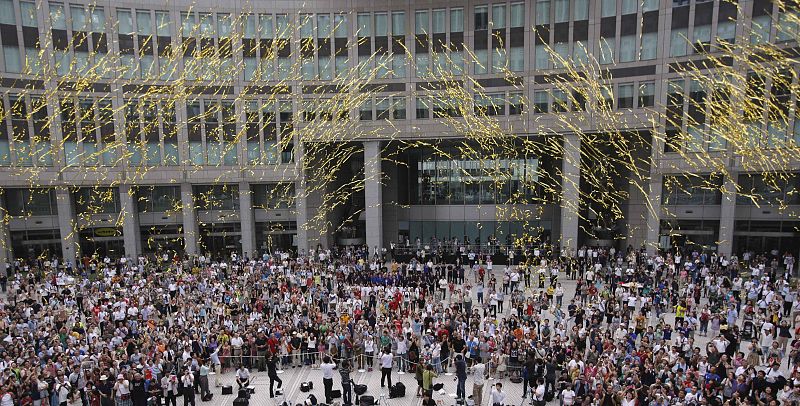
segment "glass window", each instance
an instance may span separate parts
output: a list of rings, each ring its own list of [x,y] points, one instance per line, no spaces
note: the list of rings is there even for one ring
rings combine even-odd
[[[518,115],[523,113],[524,107],[524,102],[522,92],[509,92],[508,102],[509,104],[509,115]]]
[[[601,9],[601,17],[608,17],[615,16],[617,12],[617,0],[602,0]]]
[[[51,25],[53,29],[66,29],[66,20],[64,8],[63,4],[49,3],[49,9]]]
[[[617,108],[621,109],[626,108],[633,108],[633,84],[619,84],[618,89]]]
[[[485,48],[481,50],[474,50],[475,58],[476,58],[473,64],[473,69],[475,74],[486,74],[488,71],[488,52]]]
[[[357,15],[358,33],[358,37],[368,37],[372,36],[372,18],[371,14],[367,13],[360,13]]]
[[[397,120],[406,119],[406,97],[393,97],[393,118]]]
[[[569,106],[568,98],[566,92],[560,89],[552,89],[551,94],[553,99],[552,102],[552,112],[564,112],[568,111],[568,104]]]
[[[681,29],[674,29],[671,31],[670,48],[670,56],[672,57],[685,56],[687,53],[688,31],[685,27]]]
[[[16,25],[15,12],[14,8],[14,4],[12,0],[0,0],[0,24],[12,25]]]
[[[406,31],[405,22],[405,12],[401,11],[392,11],[392,35],[399,36],[405,35]]]
[[[394,54],[392,57],[392,72],[396,78],[404,78],[407,76],[406,71],[406,54]]]
[[[214,28],[213,17],[212,13],[199,13],[200,19],[200,33],[203,37],[208,38],[213,37]]]
[[[710,44],[711,40],[711,25],[701,25],[699,26],[695,26],[693,30],[693,43],[699,45],[706,45]]]
[[[334,17],[334,34],[336,38],[347,38],[349,30],[347,24],[347,16],[344,14],[336,14]]]
[[[535,25],[545,25],[550,24],[550,0],[540,0],[536,2],[535,19]]]
[[[37,11],[35,3],[26,1],[20,1],[21,18],[21,22],[23,26],[30,27],[38,27]],[[4,14],[1,11],[0,14]]]
[[[549,52],[546,45],[536,45],[535,50],[535,69],[545,69],[549,68]]]
[[[280,38],[290,38],[292,35],[289,26],[289,16],[285,14],[276,14],[276,20],[277,36]]]
[[[655,86],[654,82],[646,82],[644,83],[640,83],[639,90],[639,94],[638,107],[641,108],[646,107],[650,107],[654,106]]]
[[[503,73],[506,69],[506,54],[505,49],[500,48],[496,49],[492,52],[492,73]]]
[[[359,108],[359,116],[360,120],[367,121],[372,120],[373,116],[372,99],[368,98],[363,102]]]
[[[657,31],[652,33],[648,33],[642,34],[641,43],[641,53],[640,60],[651,60],[656,58],[657,54],[657,49],[658,35]]]
[[[191,37],[195,28],[196,23],[195,16],[193,12],[181,12],[181,21],[182,27],[181,31],[183,37]],[[119,17],[119,11],[118,14]]]
[[[554,21],[557,23],[565,22],[569,21],[569,0],[555,0],[554,5]]]
[[[616,38],[610,38],[608,39],[601,37],[599,42],[600,53],[600,57],[599,59],[601,64],[610,64],[614,62],[615,42]]]
[[[118,26],[119,34],[134,34],[135,32],[133,28],[132,17],[130,10],[123,10],[117,9]]]
[[[426,76],[430,71],[430,58],[429,54],[416,54],[415,56],[416,76],[421,78]]]
[[[524,71],[524,58],[525,56],[524,47],[511,47],[509,53],[509,70],[517,72]]]
[[[170,13],[167,11],[156,11],[156,31],[158,36],[163,36],[167,37],[171,36],[171,24]]]
[[[640,0],[622,0],[622,3],[621,14],[625,15],[628,14],[634,14],[637,12],[637,8],[639,1]]]
[[[589,57],[588,50],[586,44],[582,41],[576,41],[573,45],[573,64],[580,66],[585,66],[589,61]]]
[[[732,44],[735,40],[736,30],[736,21],[719,21],[717,27],[717,36],[718,40],[723,40]]]
[[[313,16],[310,14],[300,14],[300,38],[314,38],[314,27]]]
[[[388,13],[375,13],[375,36],[388,36]]]
[[[464,27],[464,13],[463,8],[450,8],[450,32],[463,32],[464,30],[463,25]]]
[[[642,3],[642,11],[644,12],[658,10],[659,6],[659,0],[643,0]]]
[[[427,100],[423,97],[416,97],[416,119],[425,119],[429,118],[430,112],[427,104]]]
[[[318,38],[329,38],[332,32],[331,28],[330,15],[326,14],[317,15],[317,34]]]
[[[85,31],[86,25],[87,25],[86,12],[83,6],[71,6],[70,9],[72,24],[72,31]],[[13,6],[10,11],[11,13],[10,15],[13,20],[14,14]],[[17,24],[14,21],[13,24]]]
[[[574,20],[577,21],[588,20],[589,2],[588,0],[574,0],[574,8],[573,12]]]
[[[525,13],[525,3],[519,2],[521,3],[512,3],[510,7],[510,27],[524,27]]]
[[[275,26],[274,19],[273,15],[269,14],[259,14],[259,30],[261,34],[261,38],[270,39],[275,37]]]
[[[637,52],[636,43],[636,36],[632,35],[620,37],[620,41],[619,62],[630,62],[635,60]]]
[[[777,23],[776,29],[777,39],[779,41],[786,41],[795,40],[800,33],[798,29],[798,22],[800,18],[800,12],[788,10],[780,13]],[[718,24],[718,36],[721,38],[726,38],[719,34],[721,30],[719,27],[722,23]]]
[[[429,34],[429,16],[427,10],[419,10],[415,12],[415,34]]]
[[[136,13],[137,27],[138,33],[142,35],[152,35],[151,20],[151,15],[149,11],[137,11]]]
[[[763,16],[759,16],[752,19],[750,35],[750,40],[751,44],[758,44],[763,43],[769,41],[770,37],[771,25],[772,19],[770,15],[765,15]]]
[[[5,59],[5,71],[12,73],[20,73],[22,69],[22,61],[20,53],[19,47],[15,46],[10,46],[6,45],[2,47],[3,49],[3,55]]]
[[[474,9],[474,26],[475,30],[488,30],[488,6],[476,6]]]
[[[444,9],[432,10],[432,29],[433,33],[446,33],[446,10]]]
[[[557,43],[553,45],[553,56],[552,54],[553,62],[553,66],[556,68],[564,68],[570,63],[569,52],[569,43]]]
[[[506,27],[506,8],[504,4],[496,4],[492,6],[492,27],[495,29],[501,29]]]

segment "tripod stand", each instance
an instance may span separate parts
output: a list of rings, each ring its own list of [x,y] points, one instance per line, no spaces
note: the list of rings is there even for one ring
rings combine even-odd
[[[535,393],[534,387],[532,385],[528,385],[527,392],[528,393],[524,393],[525,398],[524,396],[520,401],[519,406],[523,406],[525,405],[527,400],[530,406],[535,406],[535,401],[534,397]]]

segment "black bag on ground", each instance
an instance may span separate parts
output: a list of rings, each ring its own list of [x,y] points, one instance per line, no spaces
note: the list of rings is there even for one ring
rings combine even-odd
[[[444,384],[440,382],[440,383],[433,384],[432,389],[434,391],[438,391],[443,389],[444,385]]]
[[[238,398],[250,399],[250,391],[246,388],[242,388],[238,390]]]
[[[353,383],[353,389],[357,396],[360,396],[366,393],[368,389],[367,385],[361,384],[357,384]]]
[[[305,393],[311,391],[313,388],[313,383],[309,381],[310,382],[305,382],[301,383],[300,387],[300,391]]]
[[[248,406],[249,404],[249,399],[245,398],[238,398],[234,400],[233,405],[234,406]]]
[[[522,378],[518,376],[511,376],[510,381],[513,383],[520,383],[522,382]]]
[[[201,400],[204,402],[212,400],[213,396],[213,393],[208,393],[207,395],[202,397]]]
[[[314,394],[309,394],[307,398],[304,403],[307,406],[316,406],[318,403],[317,399]]]
[[[364,395],[359,398],[360,405],[358,406],[371,406],[375,405],[375,400],[373,396],[369,395]]]
[[[405,397],[405,387],[403,383],[402,382],[398,382],[390,388],[389,394],[389,398],[400,398]]]
[[[555,395],[555,392],[553,391],[546,391],[544,397],[545,402],[549,402],[553,400]]]
[[[333,390],[331,390],[331,398],[334,399],[340,398],[342,397],[342,393],[341,390],[337,389]]]
[[[232,387],[231,385],[227,385],[222,387],[222,395],[232,395],[233,392]]]

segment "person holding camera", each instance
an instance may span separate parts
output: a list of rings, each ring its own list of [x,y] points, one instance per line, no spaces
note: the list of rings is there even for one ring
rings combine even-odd
[[[161,387],[163,392],[163,396],[165,400],[165,406],[176,406],[176,398],[178,394],[178,381],[177,376],[173,374],[169,374],[161,378]]]

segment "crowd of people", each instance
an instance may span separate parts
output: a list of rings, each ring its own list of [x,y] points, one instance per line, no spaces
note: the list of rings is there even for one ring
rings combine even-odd
[[[567,258],[538,252],[519,257],[516,265],[493,268],[491,258],[462,251],[450,264],[424,254],[399,263],[392,255],[371,255],[366,248],[318,249],[299,256],[284,252],[250,258],[233,254],[224,257],[84,258],[75,266],[64,266],[54,259],[7,264],[7,297],[0,305],[0,406],[17,405],[147,406],[149,402],[175,406],[180,394],[185,405],[208,398],[224,372],[233,372],[240,387],[247,387],[254,371],[267,371],[270,398],[283,384],[276,371],[311,366],[322,369],[326,404],[332,401],[335,382],[340,382],[344,405],[352,404],[351,373],[381,369],[381,385],[393,386],[393,371],[413,374],[417,382],[416,395],[425,404],[436,404],[436,385],[448,371],[455,374],[457,398],[468,404],[496,406],[505,404],[509,388],[521,387],[523,396],[539,406],[555,398],[563,405],[800,405],[800,342],[797,338],[800,307],[792,280],[794,257],[772,253],[729,258],[703,252],[677,250],[651,255],[631,248],[622,251],[583,247]],[[575,279],[574,295],[563,286]]]

